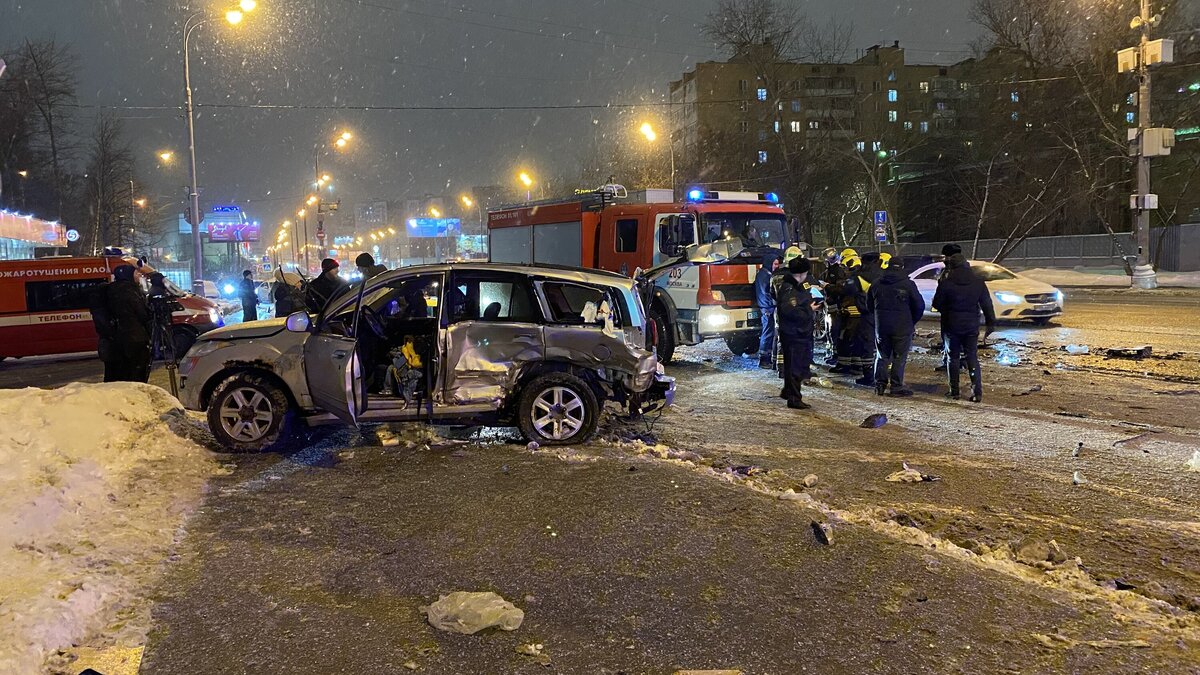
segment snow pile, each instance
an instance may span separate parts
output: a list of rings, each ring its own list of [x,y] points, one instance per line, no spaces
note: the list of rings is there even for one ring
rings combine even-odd
[[[206,450],[172,432],[172,425],[188,424],[179,402],[157,387],[131,383],[75,384],[56,390],[27,389],[0,393],[0,528],[0,661],[8,672],[36,672],[48,654],[80,642],[120,618],[120,639],[141,640],[146,621],[135,616],[146,611],[138,590],[150,581],[188,512],[198,503],[205,481],[218,467]]]
[[[1130,278],[1122,267],[1077,267],[1072,269],[1036,268],[1022,270],[1020,274],[1038,281],[1060,287],[1108,287],[1125,288],[1130,286]],[[1200,272],[1170,272],[1162,271],[1157,273],[1157,282],[1161,286],[1192,288],[1200,288]]]

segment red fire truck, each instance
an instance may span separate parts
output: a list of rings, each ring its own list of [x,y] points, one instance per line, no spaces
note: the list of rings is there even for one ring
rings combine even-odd
[[[774,193],[724,192],[690,189],[684,203],[673,202],[671,190],[651,190],[631,199],[619,185],[559,200],[547,200],[488,212],[490,256],[493,262],[559,265],[603,269],[629,275],[680,256],[686,246],[740,239],[744,247],[739,255],[726,261],[677,269],[658,281],[649,312],[656,325],[660,360],[669,362],[677,345],[696,345],[707,339],[723,338],[735,355],[757,352],[761,317],[755,301],[753,282],[764,254],[786,248],[791,237],[783,209]]]
[[[88,297],[93,288],[110,280],[112,272],[120,264],[138,265],[135,259],[116,256],[97,257],[55,257],[25,260],[0,261],[0,358],[51,355],[96,351],[98,340],[89,310]],[[183,355],[200,334],[223,325],[223,319],[217,305],[209,300],[180,290],[168,282],[168,288],[175,294],[179,308],[173,312],[171,333],[178,353]],[[155,270],[143,264],[138,271],[138,279],[147,286],[146,277]]]

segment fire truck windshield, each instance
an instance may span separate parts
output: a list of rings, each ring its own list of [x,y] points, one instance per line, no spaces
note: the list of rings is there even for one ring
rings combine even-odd
[[[775,247],[781,247],[786,240],[785,218],[781,215],[777,216],[763,213],[702,213],[699,225],[701,242],[705,244],[723,239],[740,237],[747,248]]]

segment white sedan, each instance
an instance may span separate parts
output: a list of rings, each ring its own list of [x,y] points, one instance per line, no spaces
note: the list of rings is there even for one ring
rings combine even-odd
[[[1062,291],[1048,284],[1021,276],[995,263],[973,260],[968,262],[974,271],[982,276],[992,294],[997,320],[1030,320],[1039,325],[1047,324],[1051,319],[1062,314],[1065,296]],[[939,315],[932,309],[932,301],[937,288],[938,279],[944,268],[944,262],[935,262],[920,267],[910,274],[926,303],[926,318]]]

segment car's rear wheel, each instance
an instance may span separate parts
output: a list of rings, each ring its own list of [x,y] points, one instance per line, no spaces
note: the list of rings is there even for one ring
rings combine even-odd
[[[535,378],[522,392],[518,412],[518,424],[524,436],[529,440],[545,445],[566,445],[584,442],[593,434],[598,424],[599,406],[594,393],[584,381],[567,373],[551,373]]]
[[[230,377],[217,386],[210,399],[207,410],[207,416],[210,428],[217,441],[230,450],[245,452],[254,452],[273,449],[286,434],[291,413],[288,398],[281,388],[267,377],[253,373],[240,373]]]

